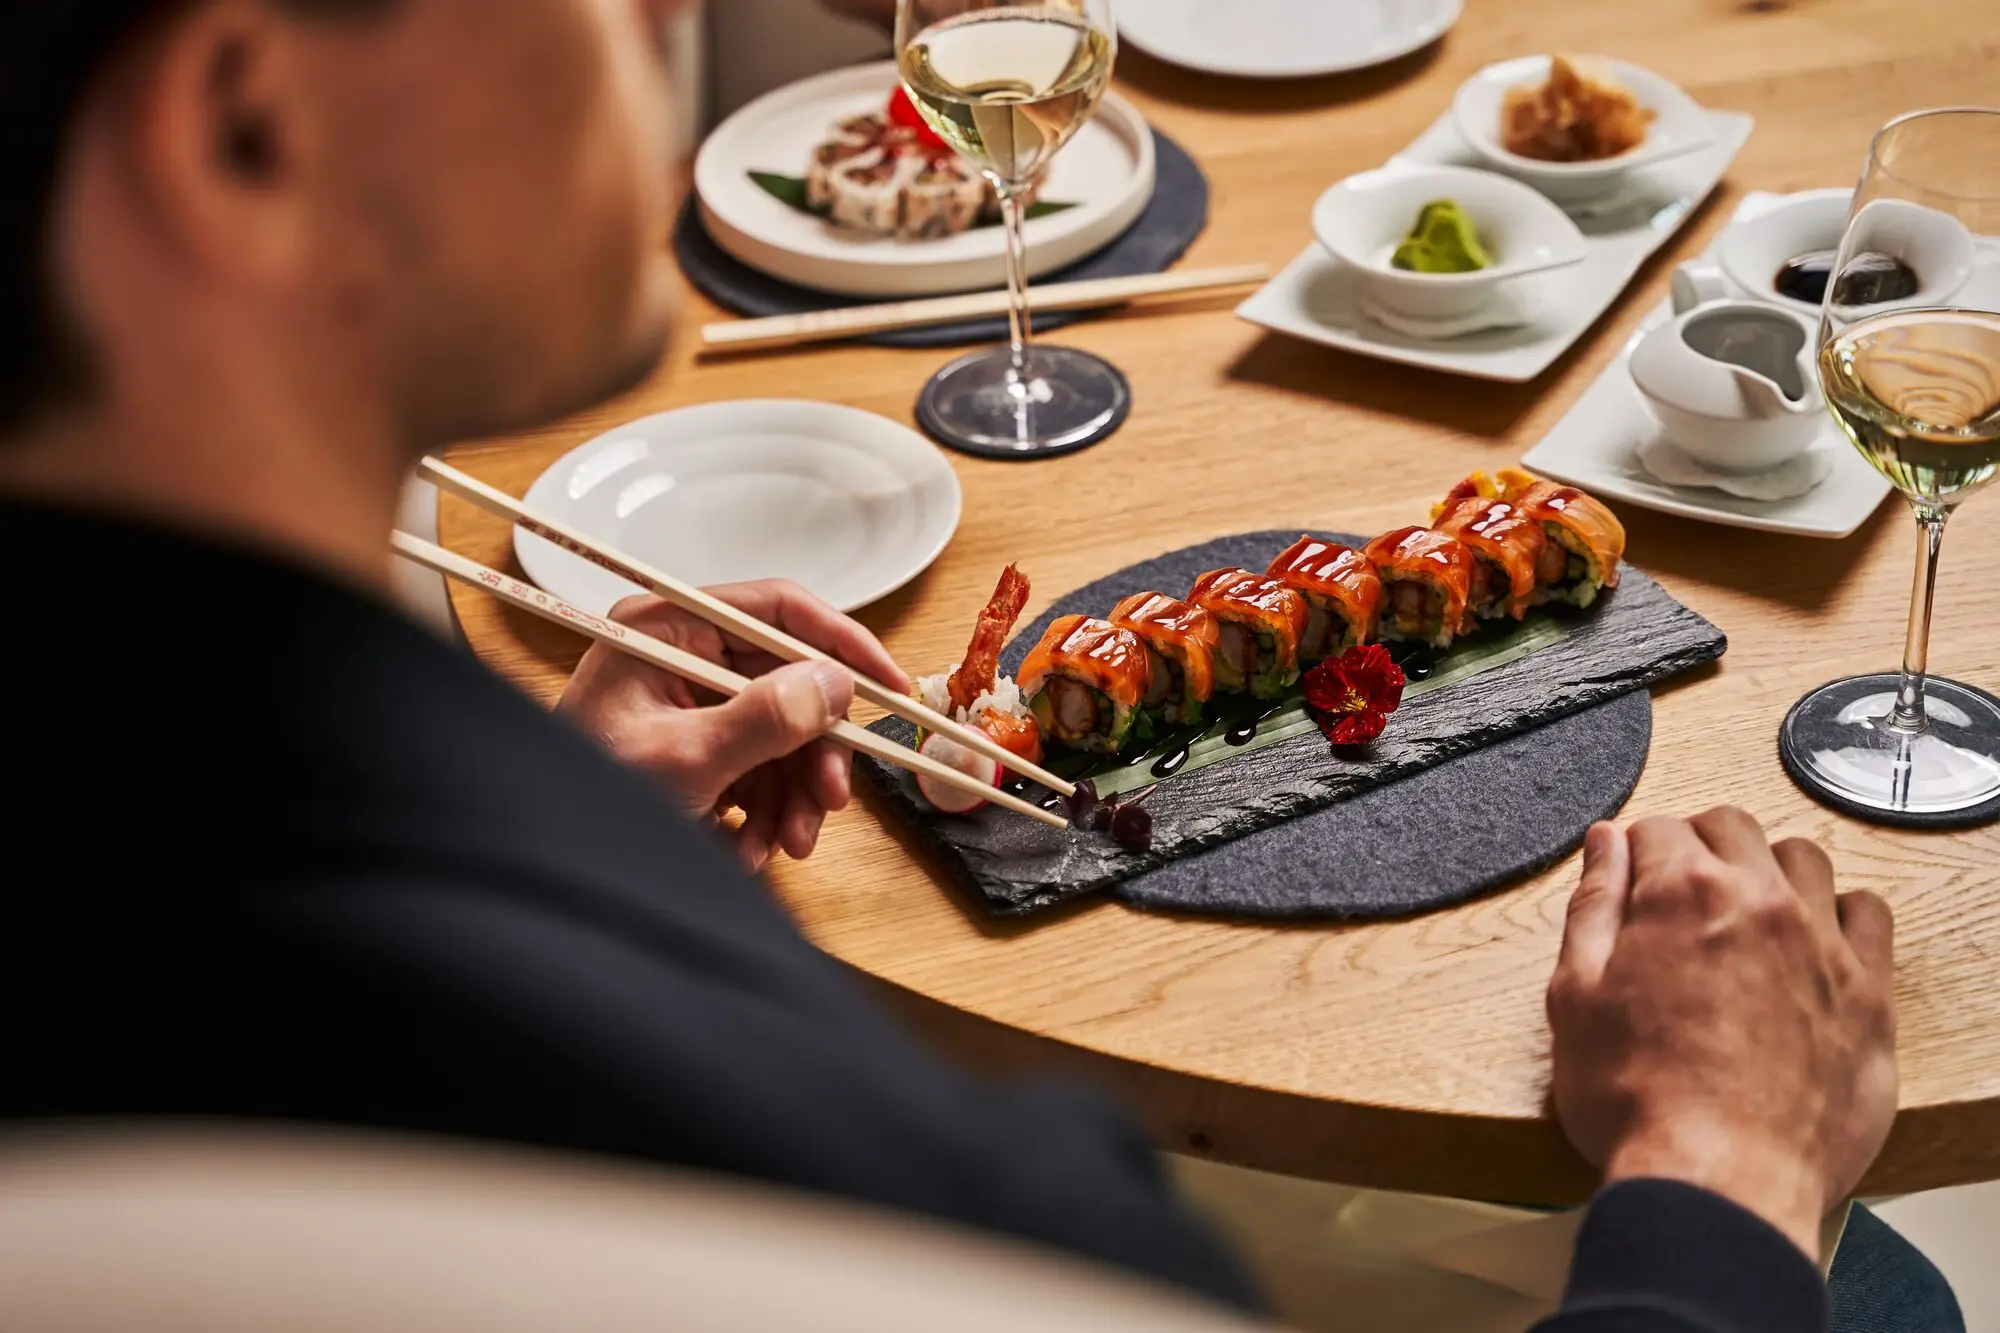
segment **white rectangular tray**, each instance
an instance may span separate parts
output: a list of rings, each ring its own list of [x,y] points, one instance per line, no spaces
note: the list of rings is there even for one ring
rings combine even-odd
[[[1646,261],[1715,187],[1751,133],[1753,117],[1738,112],[1710,111],[1716,141],[1706,150],[1634,171],[1611,211],[1577,217],[1590,251],[1584,263],[1521,280],[1539,285],[1534,297],[1539,312],[1528,325],[1439,340],[1413,338],[1388,330],[1361,313],[1356,300],[1354,274],[1315,242],[1276,277],[1238,307],[1237,315],[1263,327],[1363,355],[1491,380],[1522,383],[1542,373],[1604,313]],[[1465,145],[1448,113],[1392,161],[1445,165],[1486,165]]]
[[[1834,466],[1825,480],[1802,496],[1776,501],[1749,500],[1709,487],[1672,486],[1656,479],[1638,463],[1638,450],[1661,430],[1633,382],[1627,364],[1634,346],[1652,328],[1672,317],[1671,302],[1663,301],[1651,311],[1618,356],[1550,432],[1523,457],[1521,466],[1608,498],[1716,524],[1836,540],[1850,535],[1870,516],[1892,489],[1843,435],[1829,412],[1817,448],[1830,450]],[[1745,196],[1731,220],[1731,226],[1763,211],[1781,196],[1758,192]]]

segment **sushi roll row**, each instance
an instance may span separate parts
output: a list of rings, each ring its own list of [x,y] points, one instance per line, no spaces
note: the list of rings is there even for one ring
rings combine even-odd
[[[1616,587],[1626,536],[1614,515],[1590,495],[1505,469],[1492,477],[1479,472],[1452,489],[1433,514],[1433,526],[1398,528],[1356,549],[1308,534],[1274,558],[1265,570],[1221,569],[1202,574],[1184,600],[1157,591],[1133,593],[1102,618],[1074,615],[1058,618],[1024,662],[1018,688],[1044,739],[1073,749],[1114,753],[1167,729],[1200,722],[1217,694],[1281,699],[1309,666],[1358,645],[1379,641],[1417,642],[1441,649],[1487,620],[1521,619],[1531,606],[1553,602],[1588,608],[1604,589]]]
[[[1477,472],[1453,488],[1434,509],[1431,528],[1408,527],[1377,537],[1363,549],[1384,584],[1384,609],[1376,634],[1383,641],[1420,641],[1441,649],[1486,620],[1521,619],[1531,606],[1557,602],[1587,609],[1604,589],[1616,587],[1626,539],[1620,522],[1601,502],[1575,488],[1542,481],[1518,470],[1504,469],[1492,477]]]
[[[1273,574],[1222,568],[1201,575],[1185,600],[1155,590],[1125,597],[1105,618],[1072,615],[1056,620],[1023,664],[1019,685],[1046,737],[1069,748],[1111,753],[1168,729],[1203,722],[1210,701],[1219,693],[1277,699],[1299,678],[1310,615],[1308,599]]]

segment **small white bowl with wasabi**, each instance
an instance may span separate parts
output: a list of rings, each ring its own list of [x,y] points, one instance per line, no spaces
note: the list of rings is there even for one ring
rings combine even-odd
[[[1341,262],[1357,270],[1373,303],[1416,320],[1445,321],[1463,318],[1491,301],[1503,282],[1583,262],[1587,254],[1585,236],[1563,211],[1531,187],[1491,172],[1462,167],[1398,164],[1345,178],[1323,193],[1313,209],[1313,227],[1319,242]]]

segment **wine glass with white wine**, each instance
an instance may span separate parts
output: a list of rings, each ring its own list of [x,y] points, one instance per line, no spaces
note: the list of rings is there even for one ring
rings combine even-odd
[[[1117,46],[1110,0],[1046,0],[1005,4],[991,0],[898,0],[895,44],[901,78],[915,106],[937,133],[989,179],[1000,199],[1004,222],[1010,309],[1010,345],[964,356],[933,376],[919,400],[918,419],[934,436],[956,446],[989,455],[1036,456],[1075,450],[1108,436],[1123,420],[1130,406],[1130,389],[1119,370],[1086,351],[1033,344],[1027,303],[1024,222],[1032,191],[1050,160],[1091,116],[1109,83]]]
[[[2000,700],[1980,689],[1926,673],[1939,546],[1951,511],[2000,475],[2000,110],[1961,108],[1917,112],[1891,122],[1876,135],[1827,284],[1819,334],[1821,383],[1836,420],[1866,459],[1901,491],[1916,513],[1919,547],[1902,671],[1841,679],[1813,691],[1792,708],[1781,730],[1781,753],[1790,772],[1810,793],[1859,817],[1906,825],[1950,825],[2000,815]]]

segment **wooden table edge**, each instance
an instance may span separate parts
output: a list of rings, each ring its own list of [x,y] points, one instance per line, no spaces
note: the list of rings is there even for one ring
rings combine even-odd
[[[1066,1077],[1105,1091],[1145,1125],[1159,1150],[1255,1171],[1354,1187],[1534,1207],[1575,1206],[1588,1200],[1599,1185],[1599,1173],[1570,1146],[1553,1114],[1530,1118],[1471,1116],[1422,1108],[1364,1104],[1241,1083],[1228,1083],[1013,1028],[851,968],[850,972],[938,1055],[981,1077]],[[1979,1103],[1900,1108],[1888,1142],[1855,1193],[1863,1198],[1901,1195],[2000,1179],[2000,1140],[1976,1149],[1993,1107]]]

